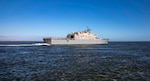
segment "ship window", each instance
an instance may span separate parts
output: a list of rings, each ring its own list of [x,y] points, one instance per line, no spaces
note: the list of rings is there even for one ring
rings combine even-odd
[[[71,35],[71,38],[74,38],[74,35]]]

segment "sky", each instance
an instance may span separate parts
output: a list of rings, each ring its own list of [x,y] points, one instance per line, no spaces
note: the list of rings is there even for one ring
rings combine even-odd
[[[22,40],[29,41],[42,41],[44,36],[45,37],[66,37],[67,34],[71,32],[82,31],[86,30],[87,26],[91,29],[93,33],[97,34],[102,38],[107,38],[111,41],[150,41],[150,1],[148,0],[0,0],[0,41],[24,41]]]

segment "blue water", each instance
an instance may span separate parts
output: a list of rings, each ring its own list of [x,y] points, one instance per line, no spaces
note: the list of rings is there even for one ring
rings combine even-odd
[[[79,45],[71,46],[39,46],[41,45],[30,46],[30,44],[43,43],[38,41],[34,42],[25,42],[21,41],[23,42],[0,42],[0,55],[0,81],[54,81],[149,81],[150,79],[150,42],[111,42],[107,45],[83,45],[77,46]],[[18,45],[16,46],[7,46],[9,45]],[[25,46],[21,45],[23,44],[28,44]]]

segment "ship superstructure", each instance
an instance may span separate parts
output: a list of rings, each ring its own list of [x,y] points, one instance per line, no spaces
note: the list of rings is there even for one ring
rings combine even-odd
[[[71,33],[67,35],[66,39],[77,40],[93,40],[100,39],[98,35],[91,33],[91,30],[89,28],[85,31],[81,32],[77,32]]]

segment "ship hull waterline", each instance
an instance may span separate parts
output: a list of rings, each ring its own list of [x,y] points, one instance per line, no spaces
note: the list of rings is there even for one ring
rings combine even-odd
[[[58,39],[60,40],[48,38],[46,39],[42,39],[45,41],[43,42],[51,45],[93,45],[104,44],[108,44],[108,39],[92,40],[72,40]]]

